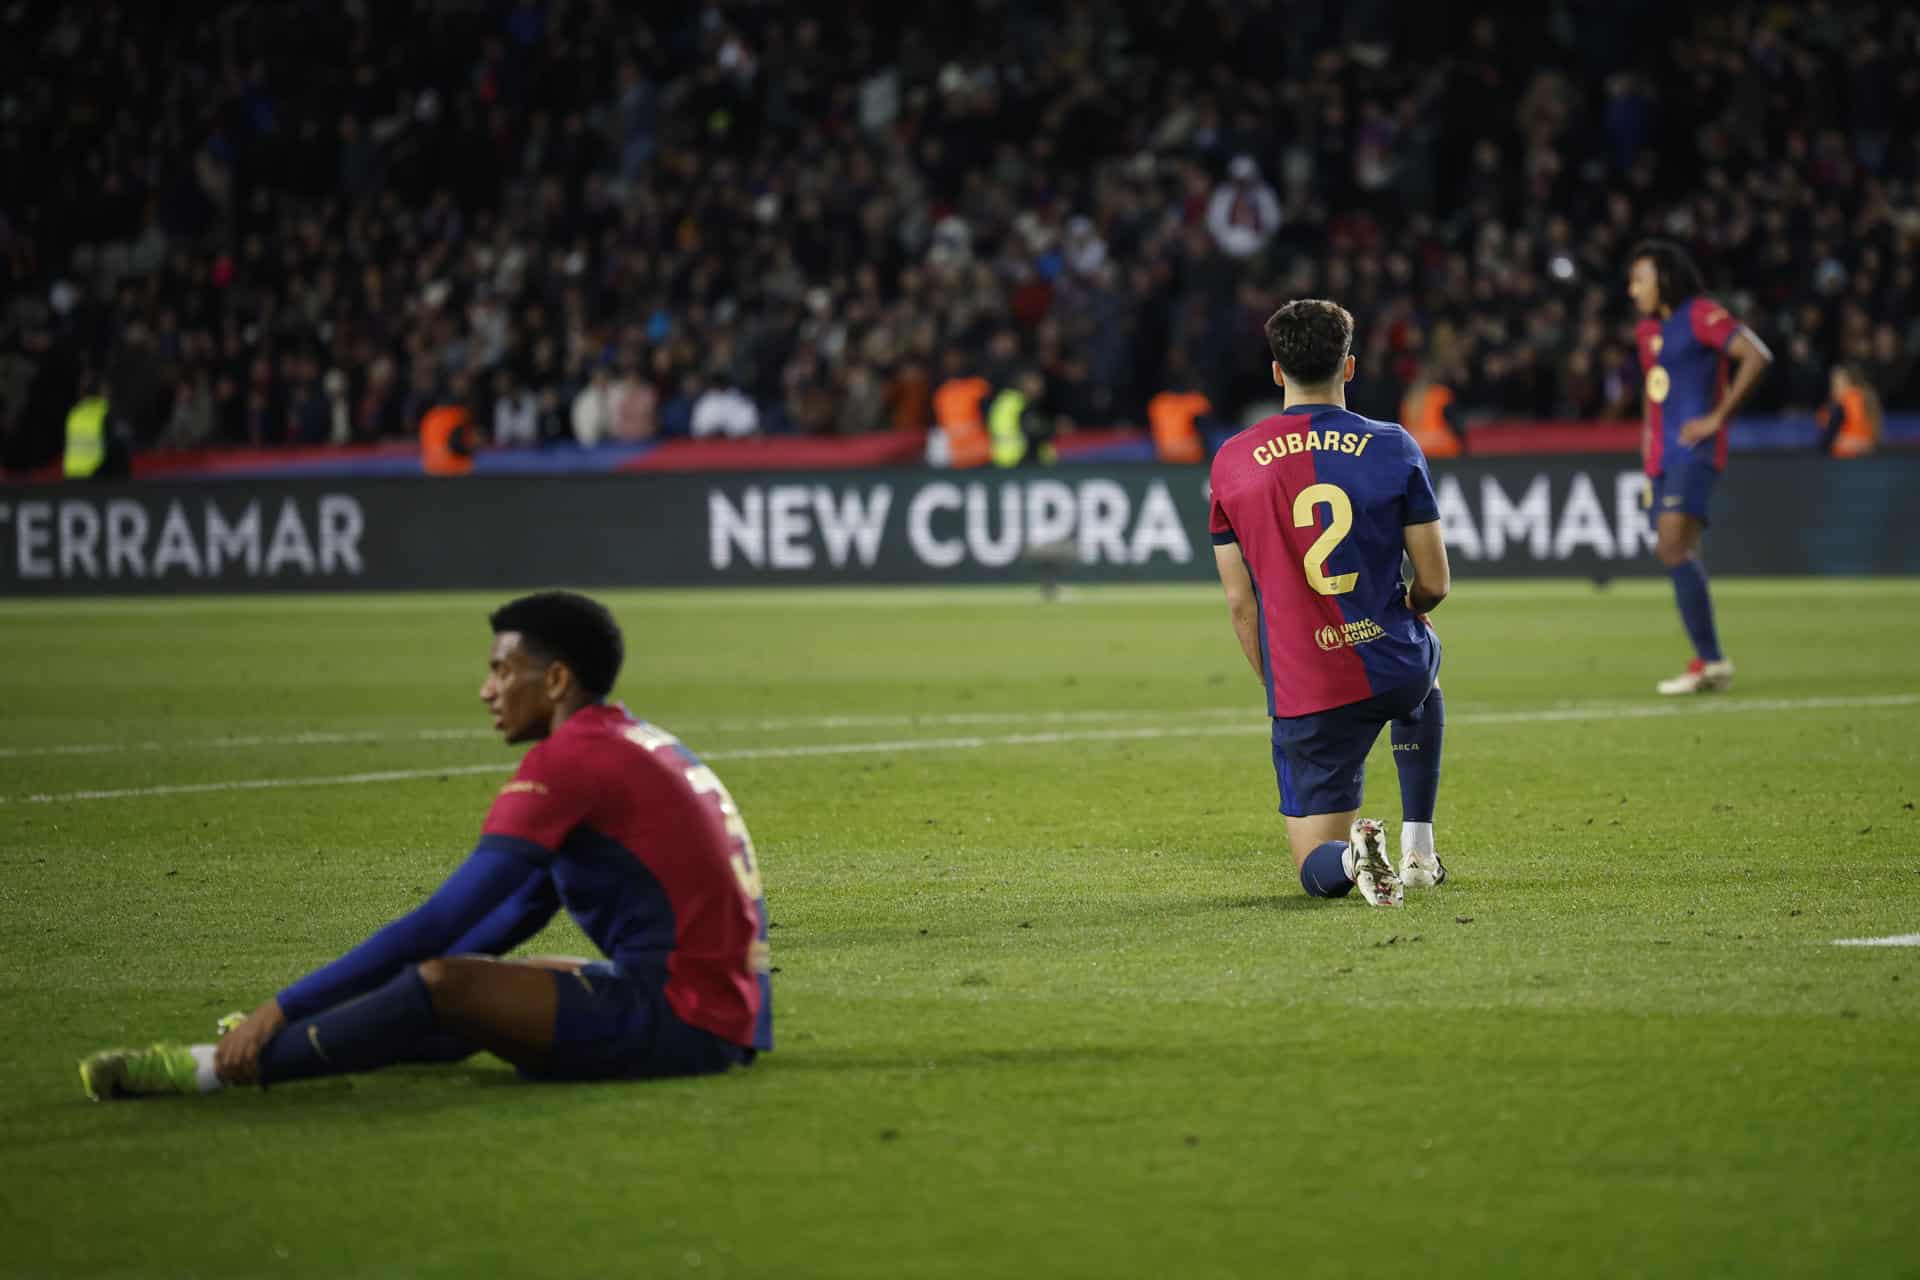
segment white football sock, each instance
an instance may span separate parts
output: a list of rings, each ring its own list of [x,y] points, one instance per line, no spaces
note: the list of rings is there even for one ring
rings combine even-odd
[[[196,1063],[196,1085],[201,1093],[213,1092],[225,1086],[216,1076],[215,1066],[216,1046],[211,1044],[196,1044],[188,1047]]]
[[[1401,848],[1403,856],[1409,853],[1415,853],[1423,859],[1432,856],[1435,852],[1433,826],[1432,822],[1403,822],[1401,829]]]

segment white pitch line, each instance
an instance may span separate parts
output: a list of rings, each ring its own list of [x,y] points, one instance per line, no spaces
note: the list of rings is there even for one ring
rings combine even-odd
[[[1655,718],[1699,714],[1724,714],[1758,712],[1893,707],[1920,705],[1920,693],[1814,697],[1791,699],[1730,699],[1682,698],[1654,704],[1593,705],[1508,712],[1467,713],[1448,716],[1449,725],[1519,723]]]
[[[984,749],[998,747],[1109,741],[1139,741],[1253,734],[1267,727],[1263,719],[1230,724],[1070,730],[1003,735],[897,739],[877,742],[808,744],[701,752],[703,759],[711,761],[812,758],[842,755]],[[1697,712],[1726,713],[1893,707],[1920,704],[1920,693],[1817,698],[1708,702],[1690,699],[1673,704],[1548,708],[1529,711],[1470,713],[1452,716],[1454,725],[1545,723],[1686,715]],[[512,763],[505,762],[321,776],[241,780],[0,797],[0,806],[319,786],[357,785],[506,771]]]
[[[1256,715],[1244,706],[1178,710],[1117,709],[1074,711],[992,711],[927,714],[903,713],[853,714],[765,718],[674,719],[675,727],[713,733],[1007,724],[1072,724],[1133,719],[1215,719]],[[1505,712],[1457,713],[1449,719],[1457,725],[1655,718],[1702,713],[1729,713],[1920,705],[1920,693],[1776,699],[1682,700],[1653,704],[1593,703]],[[389,742],[482,740],[495,736],[491,729],[478,727],[385,731],[311,731],[282,735],[233,735],[170,741],[107,742],[0,747],[0,759],[279,746],[346,745]],[[796,749],[793,754],[819,754],[814,749]]]
[[[849,714],[778,718],[674,718],[675,727],[717,733],[930,726],[981,725],[1005,723],[1068,724],[1131,719],[1169,719],[1245,717],[1251,713],[1248,706],[1178,710],[1123,709],[1078,711]],[[346,745],[389,742],[479,740],[496,736],[493,730],[483,727],[409,730],[400,732],[373,730],[309,731],[280,735],[227,735],[194,739],[30,745],[0,748],[0,759],[173,751],[200,749],[237,749],[279,746]]]
[[[305,787],[345,786],[414,780],[430,777],[468,775],[503,772],[512,767],[512,762],[497,762],[481,765],[468,765],[426,769],[381,771],[329,776],[260,779],[165,785],[136,788],[90,790],[51,794],[39,794],[0,799],[0,804],[48,804],[72,801],[102,800]]]
[[[1873,938],[1836,939],[1832,945],[1839,946],[1868,947],[1920,947],[1920,933],[1914,933]]]

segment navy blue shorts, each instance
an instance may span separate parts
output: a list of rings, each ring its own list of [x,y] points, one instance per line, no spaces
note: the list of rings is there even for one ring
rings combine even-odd
[[[1693,516],[1704,525],[1709,523],[1708,512],[1712,492],[1720,473],[1711,466],[1699,463],[1684,463],[1668,469],[1652,479],[1648,520],[1656,525],[1660,514],[1679,512]]]
[[[1362,802],[1365,762],[1382,728],[1390,722],[1417,717],[1435,685],[1437,670],[1437,666],[1424,680],[1357,702],[1309,715],[1273,718],[1272,751],[1283,816],[1299,817],[1356,810]]]
[[[682,1021],[671,1009],[659,984],[625,977],[609,962],[586,965],[577,973],[555,972],[558,1005],[553,1047],[546,1067],[522,1073],[536,1079],[567,1080],[639,1078],[712,1074],[752,1061],[752,1051]]]

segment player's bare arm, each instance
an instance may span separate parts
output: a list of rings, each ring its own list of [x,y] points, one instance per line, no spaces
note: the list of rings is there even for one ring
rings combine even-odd
[[[1233,543],[1215,545],[1216,565],[1227,598],[1232,626],[1255,677],[1264,680],[1259,637],[1260,620],[1258,607],[1250,574],[1238,545]]]
[[[1726,353],[1734,364],[1734,373],[1725,392],[1711,413],[1688,421],[1680,430],[1679,440],[1690,446],[1709,438],[1721,430],[1758,383],[1771,362],[1771,355],[1741,332],[1727,344]]]
[[[1434,610],[1450,592],[1450,569],[1440,521],[1431,521],[1403,527],[1406,550],[1415,572],[1408,591],[1408,605],[1415,613],[1424,614]]]

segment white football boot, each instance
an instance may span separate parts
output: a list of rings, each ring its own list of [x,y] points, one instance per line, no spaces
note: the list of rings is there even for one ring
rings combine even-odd
[[[1674,696],[1725,691],[1730,687],[1734,673],[1734,666],[1730,659],[1708,662],[1696,657],[1682,674],[1659,682],[1656,690],[1663,695]]]
[[[1400,906],[1405,895],[1402,884],[1387,857],[1383,822],[1375,819],[1358,819],[1351,825],[1349,839],[1349,854],[1352,864],[1350,873],[1366,901],[1373,906]]]
[[[1410,837],[1412,833],[1402,826],[1400,878],[1405,888],[1430,888],[1446,882],[1448,872],[1436,851],[1419,849]]]

